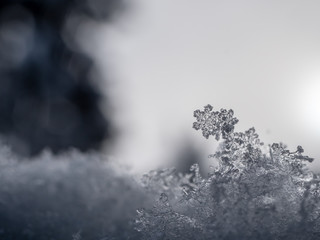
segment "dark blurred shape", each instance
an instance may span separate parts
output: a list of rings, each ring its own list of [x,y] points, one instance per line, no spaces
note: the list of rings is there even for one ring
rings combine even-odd
[[[184,141],[181,146],[177,148],[173,162],[174,162],[175,169],[180,173],[189,174],[191,173],[190,168],[193,164],[198,164],[200,167],[200,172],[202,176],[206,176],[207,174],[206,167],[207,167],[205,163],[202,155],[199,149],[197,149],[196,145],[195,147],[191,140],[184,140]]]
[[[0,134],[5,137],[16,152],[26,155],[35,155],[45,148],[50,148],[55,153],[73,146],[83,151],[94,148],[99,148],[103,140],[111,138],[110,122],[102,113],[98,106],[101,98],[89,75],[93,65],[93,61],[83,53],[76,43],[73,34],[74,29],[66,28],[67,20],[75,17],[84,21],[90,20],[99,21],[111,21],[115,13],[123,8],[123,2],[118,0],[0,0]]]

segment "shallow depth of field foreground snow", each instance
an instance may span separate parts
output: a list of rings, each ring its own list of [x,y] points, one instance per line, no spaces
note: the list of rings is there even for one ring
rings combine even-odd
[[[81,235],[83,239],[108,239],[112,236],[116,236],[116,239],[125,239],[129,236],[135,236],[135,232],[129,220],[134,218],[136,209],[146,204],[147,199],[144,193],[133,177],[128,175],[126,171],[118,167],[105,157],[95,153],[89,154],[83,154],[76,151],[72,151],[55,157],[47,151],[35,159],[16,159],[5,146],[1,146],[0,155],[0,239],[12,240],[17,239],[41,239],[45,240],[54,239],[72,239],[72,235]]]

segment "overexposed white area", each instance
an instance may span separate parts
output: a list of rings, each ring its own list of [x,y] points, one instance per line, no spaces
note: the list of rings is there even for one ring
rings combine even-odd
[[[216,108],[232,108],[239,119],[238,130],[244,130],[254,125],[263,140],[267,143],[283,141],[291,148],[302,145],[307,155],[318,159],[313,166],[320,166],[320,32],[320,1],[300,0],[241,1],[233,0],[226,1],[204,0],[131,0],[132,9],[112,26],[102,25],[88,31],[93,37],[90,42],[90,51],[95,52],[98,63],[113,80],[107,84],[107,91],[116,110],[115,121],[121,133],[115,156],[132,165],[135,170],[144,171],[163,165],[171,165],[167,161],[173,157],[176,149],[181,147],[187,139],[206,156],[214,151],[215,139],[206,140],[197,132],[191,128],[193,121],[193,111],[209,103]]]

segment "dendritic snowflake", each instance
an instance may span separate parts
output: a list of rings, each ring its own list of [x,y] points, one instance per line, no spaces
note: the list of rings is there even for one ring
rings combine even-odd
[[[238,119],[233,117],[233,110],[222,109],[219,111],[212,111],[213,107],[211,105],[207,105],[204,107],[204,111],[196,110],[194,112],[194,116],[198,121],[193,123],[193,127],[197,130],[201,130],[204,137],[208,139],[210,135],[214,136],[216,140],[220,140],[221,135],[224,140],[230,133],[232,133],[234,129],[234,125],[238,122]]]

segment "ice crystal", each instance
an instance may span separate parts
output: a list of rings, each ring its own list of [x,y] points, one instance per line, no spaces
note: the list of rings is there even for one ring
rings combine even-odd
[[[214,136],[218,141],[222,135],[223,140],[231,133],[232,133],[234,129],[234,125],[238,122],[238,119],[233,117],[233,110],[222,109],[219,111],[212,111],[213,109],[212,105],[208,105],[204,107],[204,111],[198,110],[194,111],[194,116],[198,121],[193,123],[193,127],[197,130],[202,130],[202,133],[205,138],[209,138],[210,135]]]
[[[179,238],[186,239],[192,239],[195,237],[195,233],[199,232],[200,229],[195,220],[187,216],[174,211],[171,205],[168,200],[168,196],[164,193],[162,193],[156,203],[151,210],[141,209],[137,211],[138,215],[136,222],[136,230],[144,233],[143,239],[179,239]]]
[[[197,130],[201,130],[204,137],[214,136],[216,140],[220,140],[220,145],[217,151],[211,156],[219,161],[219,165],[204,179],[199,173],[199,168],[196,164],[190,167],[191,174],[175,177],[167,172],[153,172],[145,177],[146,188],[151,189],[153,185],[158,189],[160,197],[151,209],[139,209],[136,221],[136,228],[142,235],[144,239],[231,239],[320,239],[320,192],[319,187],[320,177],[308,170],[306,163],[311,162],[312,158],[303,155],[303,148],[299,145],[296,151],[289,151],[283,143],[275,143],[268,147],[263,144],[253,127],[244,132],[235,132],[234,126],[238,121],[233,115],[233,111],[223,109],[214,112],[212,105],[206,105],[203,111],[197,110],[193,113],[196,121],[192,126]],[[160,186],[162,182],[166,188]]]

